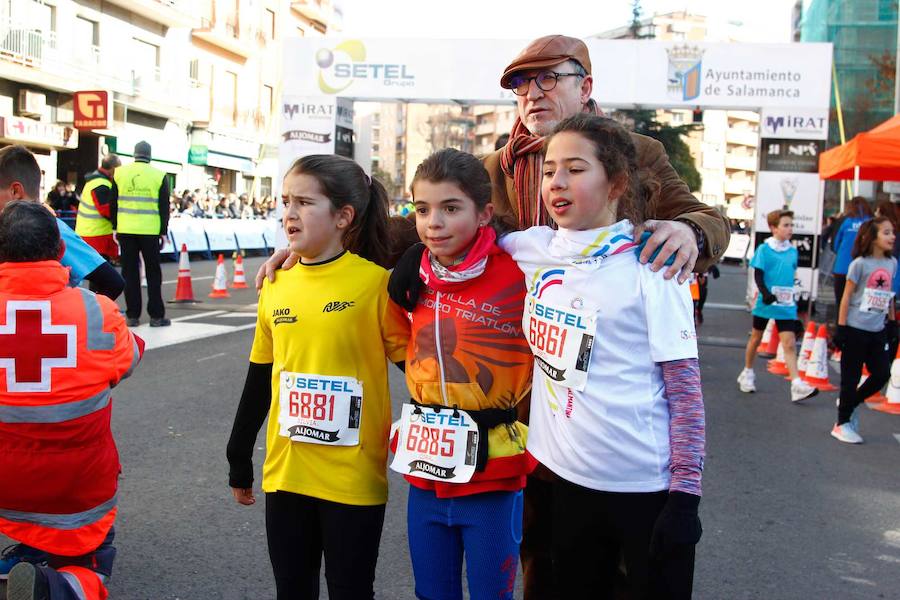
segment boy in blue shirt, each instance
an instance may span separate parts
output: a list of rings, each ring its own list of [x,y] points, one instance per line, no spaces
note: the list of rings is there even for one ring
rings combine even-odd
[[[798,260],[798,252],[790,241],[793,231],[793,211],[777,210],[767,214],[767,220],[772,236],[766,239],[756,250],[750,265],[754,270],[754,279],[759,290],[752,313],[752,330],[745,354],[745,367],[737,379],[742,392],[756,392],[753,365],[756,353],[769,319],[775,320],[784,354],[784,360],[791,378],[791,401],[798,402],[816,395],[819,391],[802,380],[798,374],[796,348],[797,310],[794,294],[794,281]]]

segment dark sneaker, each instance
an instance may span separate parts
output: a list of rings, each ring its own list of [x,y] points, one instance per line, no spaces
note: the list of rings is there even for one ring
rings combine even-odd
[[[150,327],[163,327],[171,325],[171,320],[167,318],[152,318],[150,321]]]
[[[7,586],[7,600],[50,600],[49,587],[46,576],[39,567],[27,562],[20,562],[10,571]]]
[[[136,327],[140,325],[140,319],[138,318],[127,318],[126,321],[128,327]]]
[[[44,563],[46,560],[46,554],[41,551],[22,544],[13,544],[5,548],[0,554],[0,581],[7,579],[12,568],[21,562],[38,563]]]

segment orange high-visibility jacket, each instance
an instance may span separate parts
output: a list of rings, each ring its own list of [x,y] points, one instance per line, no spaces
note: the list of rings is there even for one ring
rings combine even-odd
[[[110,427],[112,388],[130,374],[140,359],[144,343],[129,331],[115,303],[84,288],[67,288],[68,270],[55,261],[0,264],[0,483],[0,532],[26,544],[57,555],[78,556],[98,548],[115,520],[119,458]]]

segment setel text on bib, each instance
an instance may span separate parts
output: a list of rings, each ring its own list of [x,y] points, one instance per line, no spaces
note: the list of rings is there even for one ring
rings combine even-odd
[[[293,441],[338,446],[358,446],[362,411],[363,390],[361,382],[351,377],[321,375],[283,371],[280,375],[279,416],[279,435],[287,437]]]
[[[535,358],[537,365],[550,379],[563,386],[583,392],[586,385],[596,326],[596,313],[586,310],[558,306],[533,297],[528,297],[523,315],[523,329]]]
[[[402,474],[433,480],[455,483],[466,483],[472,478],[476,467],[479,436],[477,425],[473,418],[466,411],[450,408],[437,409],[404,403],[398,428],[397,448],[390,466],[392,470]]]

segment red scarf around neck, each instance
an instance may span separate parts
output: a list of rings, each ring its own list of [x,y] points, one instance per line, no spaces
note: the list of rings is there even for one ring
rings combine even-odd
[[[428,287],[441,292],[450,292],[466,286],[468,281],[482,274],[490,255],[502,252],[496,244],[496,234],[493,228],[489,225],[479,228],[472,246],[461,263],[444,268],[455,275],[452,279],[442,278],[434,269],[431,252],[426,248],[422,255],[419,273],[421,279]]]
[[[518,116],[512,128],[509,141],[501,151],[500,164],[505,175],[513,179],[516,195],[516,209],[519,228],[524,229],[532,226],[550,224],[550,218],[541,200],[541,191],[544,137],[532,135]],[[602,114],[593,100],[589,100],[583,111],[596,115]]]

